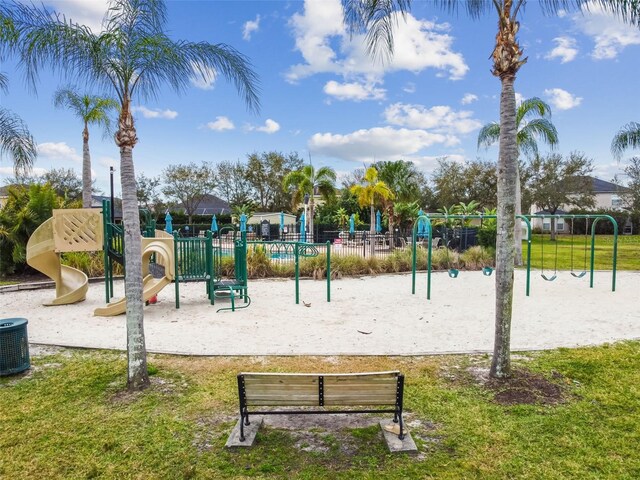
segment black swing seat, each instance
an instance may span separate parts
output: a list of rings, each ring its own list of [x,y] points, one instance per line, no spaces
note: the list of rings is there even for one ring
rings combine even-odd
[[[544,274],[541,274],[541,276],[544,280],[549,281],[554,281],[557,277],[557,275],[555,274],[550,277],[548,277]]]
[[[576,278],[581,278],[585,276],[587,272],[585,271],[583,271],[578,273],[574,272],[571,272],[571,275]]]

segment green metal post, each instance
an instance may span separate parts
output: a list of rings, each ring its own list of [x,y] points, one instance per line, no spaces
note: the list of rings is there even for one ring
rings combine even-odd
[[[103,230],[103,243],[104,259],[105,283],[106,303],[109,303],[110,298],[110,288],[109,283],[110,273],[109,250],[109,233],[108,222],[109,202],[103,199],[102,204]]]
[[[618,225],[615,219],[609,215],[599,215],[593,217],[595,218],[592,224],[591,230],[591,250],[590,273],[590,288],[593,288],[594,282],[595,247],[595,229],[597,222],[601,219],[608,219],[612,224],[614,231],[614,239],[612,265],[612,291],[615,292],[616,286],[617,260]]]
[[[331,254],[331,245],[330,241],[326,241],[326,248],[327,270],[327,302],[331,301],[330,295],[331,275],[331,262],[330,258]]]
[[[300,245],[297,241],[295,245],[294,256],[294,260],[295,280],[295,303],[299,305],[299,247]]]
[[[206,270],[207,281],[206,285],[207,293],[212,305],[214,304],[213,288],[214,278],[214,258],[213,245],[212,232],[207,230],[206,235],[206,255],[205,255],[207,263]]]
[[[174,275],[175,293],[175,297],[176,309],[180,309],[179,296],[179,262],[180,256],[179,258],[178,243],[178,237],[176,232],[173,233],[174,239]]]
[[[415,294],[416,277],[417,259],[416,245],[416,241],[417,219],[413,226],[412,233],[412,294]]]
[[[427,299],[430,300],[431,288],[431,278],[432,256],[432,228],[430,220],[426,216],[426,222],[428,234],[428,240],[427,263]]]
[[[526,277],[526,296],[530,296],[530,282],[531,260],[531,251],[532,241],[531,237],[532,233],[531,224],[529,219],[522,215],[518,215],[517,217],[525,222],[527,226],[527,254]]]
[[[612,270],[612,291],[615,292],[616,288],[616,283],[617,261],[618,234],[618,225],[615,219],[610,216],[608,216],[614,227],[614,243],[613,247]]]

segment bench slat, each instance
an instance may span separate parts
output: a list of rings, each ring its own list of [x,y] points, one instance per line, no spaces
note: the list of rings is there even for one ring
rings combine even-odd
[[[395,382],[384,384],[343,384],[325,385],[324,390],[325,394],[333,392],[337,393],[354,391],[355,392],[375,392],[386,393],[391,392],[395,393],[397,385]],[[273,392],[290,391],[294,392],[299,391],[315,391],[317,394],[319,388],[317,384],[308,385],[304,384],[245,384],[245,390],[247,393],[254,392]]]

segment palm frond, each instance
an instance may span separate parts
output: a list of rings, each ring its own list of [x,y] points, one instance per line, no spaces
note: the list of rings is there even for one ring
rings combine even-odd
[[[478,150],[481,146],[487,148],[495,143],[499,140],[500,134],[500,124],[496,122],[492,122],[482,127],[482,128],[478,134],[477,146]]]
[[[611,151],[615,158],[620,159],[623,153],[628,149],[635,149],[640,148],[640,123],[630,122],[622,127],[616,134],[613,139],[611,146]]]
[[[31,168],[37,156],[37,151],[36,144],[25,123],[19,117],[8,110],[0,107],[0,156],[6,155],[12,160],[16,176],[28,172]]]
[[[376,60],[388,61],[393,56],[394,48],[394,30],[397,26],[399,16],[404,18],[411,8],[411,0],[343,0],[344,20],[351,34],[358,33],[366,33],[367,53]]]
[[[527,136],[540,139],[552,148],[558,145],[558,135],[556,127],[554,126],[552,122],[545,118],[535,118],[525,124],[520,130],[521,132],[525,132]]]
[[[523,120],[532,116],[543,117],[541,118],[551,117],[552,111],[549,105],[538,97],[533,97],[525,100],[518,106],[516,113],[516,124],[520,125]]]

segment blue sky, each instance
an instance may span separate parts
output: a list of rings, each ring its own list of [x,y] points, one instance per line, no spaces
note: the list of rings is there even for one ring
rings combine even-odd
[[[477,133],[482,125],[499,117],[500,81],[489,73],[497,20],[491,14],[473,22],[462,13],[454,17],[434,8],[429,2],[415,2],[406,23],[400,22],[396,35],[396,56],[386,64],[372,62],[366,55],[361,36],[350,37],[341,23],[340,0],[278,1],[168,1],[169,33],[175,39],[229,44],[249,57],[260,79],[260,114],[249,113],[232,85],[213,73],[209,82],[196,82],[181,96],[163,89],[156,99],[137,100],[135,115],[139,141],[133,152],[137,174],[158,175],[167,164],[244,159],[250,153],[274,150],[286,153],[296,150],[304,159],[310,155],[315,165],[331,165],[341,174],[377,160],[411,159],[428,174],[441,156],[460,161],[479,159],[495,160],[498,149],[476,150]],[[519,39],[529,60],[520,71],[515,87],[519,98],[541,97],[552,106],[554,121],[560,136],[559,153],[581,150],[594,160],[598,177],[608,180],[624,169],[625,161],[618,163],[609,154],[610,141],[618,129],[630,121],[640,121],[637,87],[640,29],[628,26],[595,8],[589,14],[571,13],[545,18],[533,0],[522,15]],[[67,111],[52,108],[53,91],[69,82],[43,71],[36,95],[29,91],[10,57],[0,67],[10,80],[10,94],[0,96],[1,104],[23,117],[40,147],[35,173],[51,168],[72,167],[81,172],[82,125]],[[98,188],[107,193],[109,165],[118,168],[119,152],[113,141],[94,128],[90,141],[93,169]],[[45,0],[45,4],[77,21],[97,29],[108,2],[104,0]],[[11,166],[5,157],[0,164],[0,182],[11,174]]]

